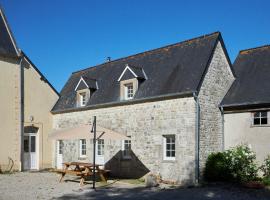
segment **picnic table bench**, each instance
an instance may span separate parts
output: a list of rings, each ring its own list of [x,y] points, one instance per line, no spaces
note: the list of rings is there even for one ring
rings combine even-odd
[[[60,173],[61,175],[59,182],[63,182],[62,181],[66,174],[72,174],[70,175],[80,176],[80,186],[84,185],[85,178],[88,176],[89,176],[93,175],[93,171],[94,167],[92,163],[74,162],[67,162],[63,163],[64,167],[63,169],[59,169],[55,170],[56,173]],[[96,172],[100,177],[102,181],[107,182],[107,176],[106,176],[109,171],[110,170],[105,170],[100,168],[101,165],[95,165],[95,168]]]

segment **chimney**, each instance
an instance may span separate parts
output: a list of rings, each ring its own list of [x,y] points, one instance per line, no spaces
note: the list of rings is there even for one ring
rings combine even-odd
[[[106,60],[106,62],[110,62],[111,61],[111,57],[107,57]]]

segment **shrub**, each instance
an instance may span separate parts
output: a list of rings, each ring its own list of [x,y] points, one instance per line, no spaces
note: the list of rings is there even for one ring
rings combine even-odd
[[[263,177],[262,181],[264,185],[269,186],[270,184],[270,178],[268,177]]]
[[[204,175],[205,175],[206,180],[211,181],[226,181],[230,179],[230,172],[228,171],[228,167],[226,162],[226,157],[225,153],[221,152],[217,152],[219,153],[213,153],[209,155],[206,164],[205,171]]]
[[[255,154],[248,146],[244,145],[240,145],[233,148],[225,152],[227,161],[228,171],[230,171],[231,175],[235,181],[241,182],[245,182],[249,181],[258,180],[258,168],[255,161],[256,160],[256,156]]]
[[[269,183],[270,181],[270,155],[268,155],[266,159],[265,158],[264,162],[260,168],[260,169],[263,173],[263,177],[265,177],[269,179]]]
[[[254,152],[246,145],[242,145],[231,149],[224,152],[221,152],[210,154],[206,162],[205,175],[206,180],[211,181],[217,181],[246,182],[256,180],[258,180],[258,168],[255,162],[256,157]]]

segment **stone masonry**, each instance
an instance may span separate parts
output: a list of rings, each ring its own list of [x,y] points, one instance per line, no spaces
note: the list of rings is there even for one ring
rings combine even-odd
[[[133,154],[130,162],[122,159],[119,155],[121,151],[121,141],[117,141],[109,140],[105,141],[105,159],[106,165],[111,169],[113,174],[128,177],[129,174],[137,174],[142,176],[149,172],[159,175],[165,180],[176,181],[181,184],[186,183],[194,183],[195,177],[195,104],[193,96],[188,98],[182,98],[167,100],[120,106],[83,111],[58,114],[54,114],[54,128],[57,129],[71,127],[81,124],[92,122],[93,116],[97,116],[97,125],[113,130],[131,137]],[[163,135],[168,135],[175,134],[176,140],[176,157],[175,161],[163,161]],[[80,160],[78,151],[79,147],[79,141],[75,140],[71,141],[64,141],[65,148],[63,156],[64,161],[69,161]],[[87,141],[87,161],[92,161],[92,141]]]
[[[223,150],[223,140],[222,121],[222,117],[219,105],[225,95],[229,89],[234,80],[234,75],[233,75],[222,48],[220,41],[216,47],[213,57],[203,82],[199,93],[200,115],[200,168],[202,172],[207,158],[210,153]]]

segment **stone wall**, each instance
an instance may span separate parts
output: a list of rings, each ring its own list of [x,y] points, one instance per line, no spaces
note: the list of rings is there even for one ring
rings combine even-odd
[[[127,177],[132,174],[136,174],[136,176],[143,175],[149,171],[155,174],[160,174],[164,180],[176,181],[181,184],[188,183],[194,183],[195,175],[195,102],[193,98],[182,98],[153,102],[143,103],[91,110],[59,114],[54,114],[54,128],[57,129],[71,127],[81,124],[87,123],[91,121],[95,114],[97,117],[97,122],[98,126],[102,126],[124,134],[131,137],[132,145],[132,160],[123,160],[121,157],[121,141],[113,141],[109,140],[105,141],[105,158],[106,166],[113,168],[111,172],[117,175]],[[176,140],[176,157],[175,161],[163,161],[163,135],[168,135],[175,134]],[[64,155],[64,161],[70,161],[79,160],[79,154],[78,150],[79,146],[79,141],[65,141]],[[87,161],[91,162],[92,154],[92,141],[87,141],[88,146],[87,157]]]
[[[200,166],[201,172],[205,165],[206,160],[208,156],[211,152],[222,151],[223,149],[222,117],[221,113],[219,109],[219,105],[233,82],[234,78],[224,53],[222,46],[219,41],[216,47],[213,57],[201,87],[199,94],[200,114],[200,158]]]

